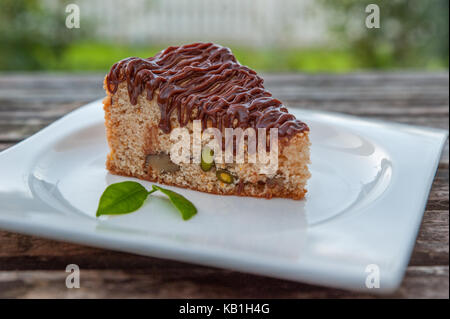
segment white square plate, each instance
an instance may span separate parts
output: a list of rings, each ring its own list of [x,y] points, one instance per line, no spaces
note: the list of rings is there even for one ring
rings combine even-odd
[[[308,185],[309,193],[304,201],[282,199],[261,199],[212,195],[184,189],[172,188],[190,199],[198,207],[198,214],[189,221],[183,221],[167,200],[159,195],[151,196],[139,211],[128,215],[94,218],[100,195],[108,184],[132,179],[109,174],[104,165],[107,151],[101,101],[96,101],[71,113],[24,141],[0,154],[0,228],[7,230],[139,254],[197,263],[315,284],[358,290],[366,290],[367,266],[373,264],[379,268],[380,284],[379,292],[390,292],[400,284],[412,250],[444,143],[447,137],[446,131],[365,120],[349,116],[318,112],[290,110],[299,118],[305,121],[311,128],[312,153],[311,178]],[[147,188],[151,183],[141,181]]]

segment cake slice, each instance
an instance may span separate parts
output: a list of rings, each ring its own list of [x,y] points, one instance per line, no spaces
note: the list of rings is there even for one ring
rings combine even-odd
[[[125,59],[113,65],[104,82],[104,86],[107,96],[104,100],[105,122],[110,152],[107,157],[106,167],[111,173],[216,194],[272,198],[277,197],[300,199],[305,196],[307,180],[310,176],[308,165],[310,161],[309,149],[308,126],[288,112],[287,108],[264,88],[262,79],[252,70],[240,64],[229,49],[212,43],[196,43],[177,47],[170,47],[152,57],[144,59],[134,57]],[[269,141],[269,128],[278,129],[277,166],[269,172],[261,173],[262,163],[256,162],[221,161],[207,145],[208,139],[200,142],[201,154],[199,159],[192,151],[188,162],[175,162],[170,153],[176,141],[170,138],[174,128],[185,129],[191,134],[189,149],[193,149],[193,135],[196,123],[201,123],[201,132],[214,128],[223,133],[228,128],[255,129],[258,135],[263,134],[257,129],[267,129],[265,141]],[[249,152],[249,141],[244,138],[244,149]],[[208,151],[214,161],[204,159]],[[273,149],[269,143],[265,150],[268,154]],[[235,141],[232,147],[235,155],[237,146]],[[246,152],[245,159],[249,160]]]

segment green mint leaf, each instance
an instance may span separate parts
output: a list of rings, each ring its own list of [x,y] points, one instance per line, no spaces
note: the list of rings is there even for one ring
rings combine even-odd
[[[97,217],[101,215],[117,215],[130,213],[135,211],[141,207],[146,199],[149,193],[140,183],[130,181],[123,182],[112,184],[107,187],[101,196],[96,214]]]
[[[196,207],[188,200],[183,196],[177,193],[167,189],[162,188],[158,186],[152,185],[153,190],[158,190],[165,194],[176,208],[178,209],[182,216],[183,220],[188,220],[194,216],[195,214],[196,216],[197,211]]]

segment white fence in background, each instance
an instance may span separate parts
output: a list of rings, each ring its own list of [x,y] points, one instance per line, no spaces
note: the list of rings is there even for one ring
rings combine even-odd
[[[224,43],[243,44],[254,46],[278,45],[299,47],[304,46],[313,46],[327,41],[327,28],[325,15],[321,9],[318,1],[310,0],[128,0],[74,0],[69,2],[79,4],[82,20],[87,19],[95,25],[93,33],[96,37],[123,43],[176,43],[194,41],[215,41]],[[51,2],[57,0],[45,0]]]

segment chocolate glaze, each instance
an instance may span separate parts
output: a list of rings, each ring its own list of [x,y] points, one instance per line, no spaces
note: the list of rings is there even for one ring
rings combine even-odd
[[[170,116],[176,109],[178,112],[178,120],[181,126],[185,126],[190,120],[198,119],[202,121],[203,128],[207,127],[208,120],[216,127],[221,130],[228,127],[255,128],[278,128],[278,136],[283,137],[291,137],[297,133],[310,130],[307,125],[288,112],[281,102],[264,89],[263,80],[256,72],[240,64],[229,49],[212,43],[197,43],[176,47],[170,47],[152,57],[146,59],[131,57],[120,61],[113,65],[107,77],[107,88],[113,95],[117,90],[119,83],[127,81],[128,92],[131,103],[135,105],[140,94],[145,92],[148,100],[152,100],[156,90],[160,91],[157,100],[161,113],[159,127],[166,133],[171,132]]]

